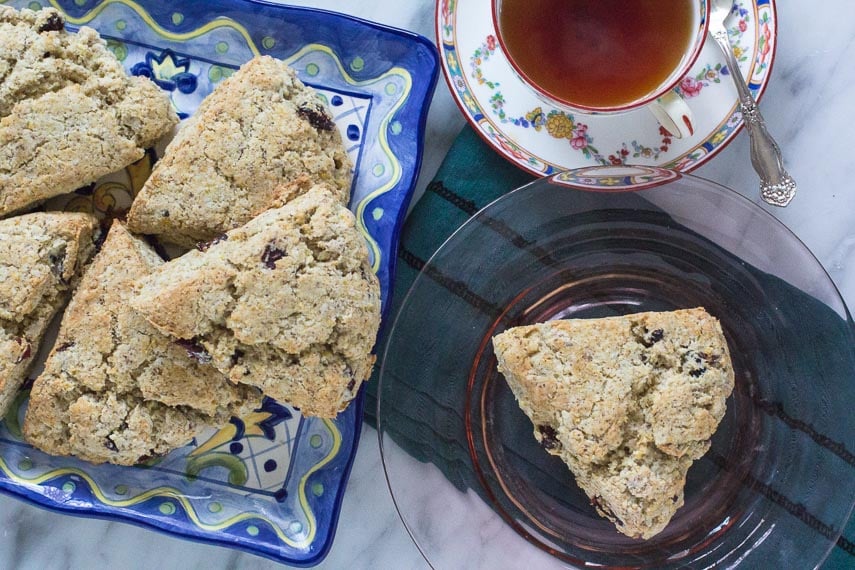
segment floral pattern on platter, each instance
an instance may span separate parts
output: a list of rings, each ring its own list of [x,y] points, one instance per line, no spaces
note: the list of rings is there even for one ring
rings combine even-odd
[[[198,85],[197,77],[189,71],[191,61],[187,58],[179,58],[172,50],[168,49],[163,51],[158,55],[152,52],[146,53],[144,62],[140,62],[131,67],[131,75],[147,77],[153,81],[163,90],[169,93],[171,98],[173,92],[177,90],[181,93],[186,94],[194,93]],[[181,120],[188,117],[189,113],[176,108],[176,112]]]
[[[683,95],[699,122],[694,135],[679,140],[663,129],[648,111],[642,109],[614,115],[596,115],[566,112],[545,102],[521,83],[504,56],[491,20],[479,16],[489,12],[491,0],[474,0],[469,3],[438,0],[436,25],[444,70],[453,95],[472,126],[491,144],[511,161],[536,175],[548,175],[556,171],[596,164],[607,165],[630,163],[653,164],[681,169],[692,169],[706,161],[733,137],[742,123],[729,70],[713,42],[707,42],[697,62],[675,89]],[[740,57],[740,70],[751,79],[750,87],[759,98],[768,80],[775,49],[775,8],[773,0],[737,0],[728,23],[729,36]]]
[[[210,430],[198,440],[202,441],[186,456],[185,474],[188,478],[195,479],[212,470],[223,468],[227,470],[229,483],[237,487],[250,485],[273,496],[278,503],[284,502],[288,494],[288,477],[291,460],[300,439],[298,435],[303,426],[298,414],[293,413],[291,409],[269,398],[264,398],[261,407],[244,418],[231,418],[230,423],[216,432]],[[280,425],[284,430],[289,453],[278,452],[276,443],[279,438]],[[250,477],[256,479],[250,483]]]

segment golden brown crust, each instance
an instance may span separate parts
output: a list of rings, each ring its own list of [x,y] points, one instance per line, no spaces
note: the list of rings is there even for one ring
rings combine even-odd
[[[707,451],[711,437],[725,413],[725,401],[733,389],[734,377],[726,342],[718,321],[701,308],[671,312],[638,314],[612,318],[563,320],[509,329],[493,339],[499,365],[520,405],[535,425],[535,436],[550,453],[561,456],[601,514],[610,518],[625,535],[649,538],[661,531],[682,504],[686,470]]]
[[[145,151],[178,122],[167,97],[148,78],[128,77],[119,62],[94,30],[84,27],[77,33],[66,33],[61,15],[55,10],[19,11],[0,6],[0,157],[0,217],[51,197],[71,191],[130,164],[142,157]]]
[[[302,84],[287,64],[268,56],[259,56],[247,63],[211,93],[169,146],[131,208],[128,219],[129,227],[133,232],[158,235],[162,239],[190,247],[242,225],[263,211],[283,202],[282,186],[306,175],[313,181],[326,182],[339,201],[346,205],[349,199],[352,166],[328,111],[312,89]]]
[[[266,395],[299,407],[304,414],[332,418],[356,395],[361,383],[369,377],[374,358],[371,352],[379,326],[380,312],[379,284],[369,265],[367,250],[352,213],[339,203],[326,185],[315,186],[285,205],[262,214],[199,251],[192,251],[138,282],[140,292],[132,305],[162,332],[195,342],[211,356],[214,365],[236,382],[259,387]]]
[[[222,425],[233,415],[242,415],[260,404],[260,396],[255,389],[235,386],[211,366],[192,360],[186,349],[160,333],[129,307],[133,280],[148,274],[163,263],[154,251],[132,235],[118,222],[114,222],[101,251],[86,271],[62,321],[56,344],[32,390],[24,428],[25,438],[33,445],[51,454],[76,456],[94,463],[109,462],[124,465],[131,465],[186,444],[204,427]]]
[[[98,228],[97,220],[88,214],[68,213],[36,213],[0,221],[0,418],[2,418],[21,385],[37,353],[45,330],[53,317],[64,304],[77,281],[85,264],[94,252],[94,241]]]

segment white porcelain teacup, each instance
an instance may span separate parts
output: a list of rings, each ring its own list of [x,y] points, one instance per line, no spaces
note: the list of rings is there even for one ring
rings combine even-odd
[[[536,52],[535,48],[528,48],[536,42],[549,42],[557,46],[561,44],[561,20],[555,14],[567,5],[552,1],[551,14],[545,16],[554,20],[535,19],[521,26],[508,20],[511,10],[510,4],[516,4],[514,18],[521,13],[529,14],[551,3],[547,0],[539,0],[523,5],[521,0],[492,0],[492,16],[498,39],[504,53],[515,72],[523,83],[546,103],[568,112],[592,114],[616,114],[644,107],[648,108],[664,128],[678,139],[693,135],[695,122],[692,112],[677,88],[700,54],[707,36],[710,0],[647,0],[647,6],[651,6],[650,18],[662,17],[662,10],[676,10],[680,1],[686,3],[678,6],[690,20],[683,19],[685,26],[681,32],[690,38],[681,47],[671,46],[666,54],[673,67],[659,70],[664,79],[642,93],[632,93],[630,99],[617,102],[582,102],[566,99],[543,85],[547,82],[532,78],[537,75],[534,69],[547,55],[539,53],[520,54],[524,51]],[[597,42],[598,27],[593,25],[589,29],[581,28],[587,40]],[[601,0],[589,0],[588,4],[603,13],[604,4]],[[644,58],[646,52],[641,48],[631,54],[633,58]],[[621,41],[630,42],[630,46],[622,47],[625,54],[630,51],[633,38],[623,37]],[[522,43],[519,39],[521,29],[532,33]],[[513,39],[512,32],[517,35],[516,48],[507,40]],[[612,0],[616,12],[626,8]],[[574,24],[577,40],[581,35],[578,24]],[[526,30],[524,25],[540,26],[540,29]],[[570,19],[576,15],[568,12],[562,16]],[[578,7],[587,3],[577,0],[574,4]],[[545,27],[550,28],[547,37],[543,37]],[[503,31],[503,20],[509,29]],[[618,25],[613,21],[608,21],[609,26]],[[543,78],[543,70],[538,70],[539,75]],[[532,63],[532,57],[541,57]],[[672,51],[683,48],[681,53]],[[636,0],[619,0],[625,2]]]

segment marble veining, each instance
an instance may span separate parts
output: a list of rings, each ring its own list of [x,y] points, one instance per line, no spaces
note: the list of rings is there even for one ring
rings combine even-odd
[[[855,307],[855,160],[851,158],[850,125],[855,123],[855,66],[855,4],[849,0],[826,0],[820,3],[779,0],[779,49],[771,82],[761,107],[771,131],[782,146],[789,171],[799,181],[799,193],[787,210],[765,207],[799,236],[828,270],[849,305]],[[68,517],[50,513],[0,495],[0,570],[48,570],[70,568],[173,568],[215,570],[237,568],[274,568],[280,566],[248,554],[179,540],[125,524]],[[341,514],[337,536],[329,556],[319,568],[378,569],[422,569],[428,567],[409,538],[394,509],[383,474],[375,430],[365,427]],[[288,3],[345,12],[433,37],[434,2],[389,0],[307,0]],[[464,122],[449,94],[445,82],[440,80],[428,120],[426,152],[416,197],[420,196]],[[699,176],[730,186],[760,204],[757,178],[750,166],[747,136],[743,132],[720,155],[696,172]],[[457,568],[505,568],[522,561],[492,560],[482,544],[494,539],[516,540],[520,537],[502,525],[481,525],[482,542],[451,557]],[[430,532],[452,533],[462,525],[478,525],[483,506],[473,497],[466,512],[444,513],[441,525],[426,516],[416,524],[433,525]],[[424,493],[455,492],[438,474],[425,480]]]

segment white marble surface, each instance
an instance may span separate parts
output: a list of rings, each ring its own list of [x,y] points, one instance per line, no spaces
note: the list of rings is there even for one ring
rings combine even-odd
[[[779,0],[780,24],[778,57],[762,110],[784,150],[789,169],[800,184],[800,193],[788,210],[769,210],[787,225],[812,249],[831,275],[850,306],[855,306],[855,169],[849,138],[855,119],[855,6],[851,0],[825,0],[818,2]],[[228,568],[272,568],[278,565],[251,555],[183,541],[120,523],[78,519],[50,513],[0,495],[0,569],[45,570],[68,568],[169,568],[217,570]],[[321,568],[378,569],[418,569],[427,567],[395,513],[383,475],[375,431],[365,428],[342,510],[337,537],[331,551]],[[333,9],[417,32],[432,38],[434,6],[432,0],[318,0],[290,3]],[[425,161],[418,189],[420,195],[464,122],[440,78],[429,118]],[[755,200],[757,184],[749,163],[747,138],[744,132],[712,162],[698,170],[697,174],[730,186]],[[479,544],[459,556],[460,568],[473,568],[479,565],[498,569],[509,563],[480,556]],[[471,512],[445,517],[446,532],[454,532],[455,526],[477,524]],[[484,529],[485,539],[501,529]]]

